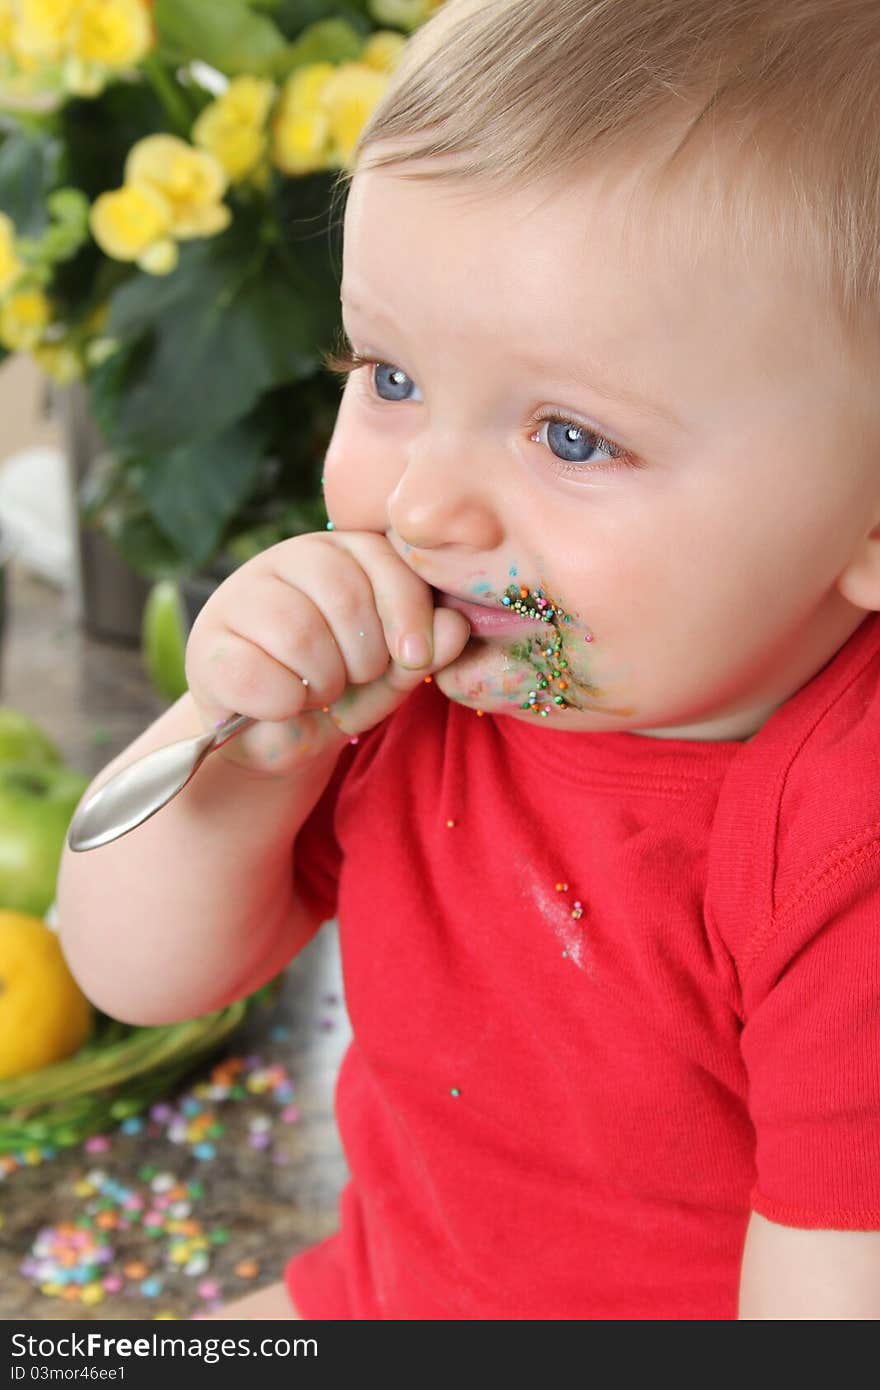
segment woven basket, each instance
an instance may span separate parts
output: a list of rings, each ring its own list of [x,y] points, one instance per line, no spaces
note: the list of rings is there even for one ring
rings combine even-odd
[[[155,1027],[131,1026],[101,1015],[88,1042],[67,1060],[0,1084],[0,1154],[18,1153],[32,1149],[69,1147],[144,1110],[150,1103],[167,1093],[236,1030],[254,1006],[271,1004],[281,981],[273,981],[252,995],[221,1010],[189,1021]]]

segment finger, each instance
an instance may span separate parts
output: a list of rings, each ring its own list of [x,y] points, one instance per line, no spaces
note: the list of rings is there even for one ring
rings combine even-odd
[[[389,653],[370,578],[357,556],[347,546],[325,545],[322,536],[308,538],[314,540],[316,558],[305,564],[303,547],[285,552],[283,544],[276,547],[268,575],[280,588],[275,600],[283,607],[286,594],[306,599],[323,620],[324,631],[335,645],[346,679],[342,686],[331,689],[316,665],[315,678],[324,703],[340,694],[345,683],[362,684],[376,679],[388,665]],[[279,636],[272,645],[276,652],[286,651],[298,662],[302,633],[287,622],[274,623]],[[267,641],[273,642],[269,630],[273,623],[266,621],[265,630]]]
[[[433,658],[433,596],[430,586],[403,562],[384,535],[368,532],[337,532],[326,536],[315,536],[317,540],[331,550],[344,550],[354,557],[370,582],[373,595],[373,604],[382,626],[387,652],[400,665],[425,672],[429,671]],[[424,652],[410,659],[401,646],[406,637],[424,638]]]
[[[384,673],[368,685],[349,688],[324,711],[342,733],[356,735],[370,728],[393,712],[410,692],[423,681],[430,671],[409,669],[392,660]],[[463,649],[470,635],[470,628],[465,617],[455,610],[439,608],[433,611],[432,639],[436,658],[429,670],[439,670],[450,663]]]
[[[234,712],[245,714],[257,720],[277,721],[295,717],[305,706],[308,690],[299,676],[245,637],[228,629],[212,629],[207,649],[201,650],[204,639],[193,630],[186,652],[185,667],[188,686],[196,702],[207,715],[211,725]]]
[[[236,601],[235,615],[227,620],[228,629],[246,637],[267,654],[298,677],[307,689],[306,707],[325,704],[341,694],[351,677],[328,616],[303,589],[291,587],[271,571],[257,571],[250,579],[247,591],[247,630],[238,627],[243,609],[241,594]],[[371,667],[367,664],[366,678],[372,678],[382,670],[388,659],[378,618],[373,610],[370,648],[375,656]],[[363,587],[371,597],[370,584],[364,575]],[[345,561],[351,570],[355,569],[351,561]]]

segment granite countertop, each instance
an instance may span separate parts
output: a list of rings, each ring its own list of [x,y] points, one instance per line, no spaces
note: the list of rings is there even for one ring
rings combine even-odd
[[[14,1167],[0,1158],[0,1319],[101,1319],[187,1317],[277,1280],[288,1256],[331,1233],[337,1225],[337,1199],[347,1175],[332,1111],[334,1081],[350,1034],[342,997],[336,923],[327,923],[286,972],[278,999],[271,1007],[256,1012],[226,1046],[140,1119],[47,1159],[35,1151]],[[91,638],[72,617],[69,598],[12,561],[7,578],[7,626],[2,655],[0,700],[37,720],[57,742],[66,761],[92,777],[166,707],[148,686],[137,650]]]

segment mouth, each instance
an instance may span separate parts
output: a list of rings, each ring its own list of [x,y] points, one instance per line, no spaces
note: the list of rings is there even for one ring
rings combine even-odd
[[[551,625],[547,620],[537,616],[533,618],[506,610],[502,607],[479,604],[434,588],[435,606],[454,608],[466,617],[471,627],[472,636],[491,636],[497,634],[523,634],[537,630],[545,630]]]

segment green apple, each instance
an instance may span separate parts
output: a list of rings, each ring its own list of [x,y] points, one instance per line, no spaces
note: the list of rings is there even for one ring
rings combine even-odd
[[[18,763],[58,765],[62,762],[59,750],[38,724],[21,713],[9,707],[0,707],[0,764]]]
[[[144,664],[150,679],[158,692],[171,701],[177,700],[187,689],[184,660],[189,625],[178,585],[173,580],[162,580],[155,584],[148,595],[142,616],[141,642]]]
[[[53,902],[59,865],[69,823],[90,780],[82,774],[65,766],[18,763],[0,766],[0,908],[20,911],[42,917]]]

